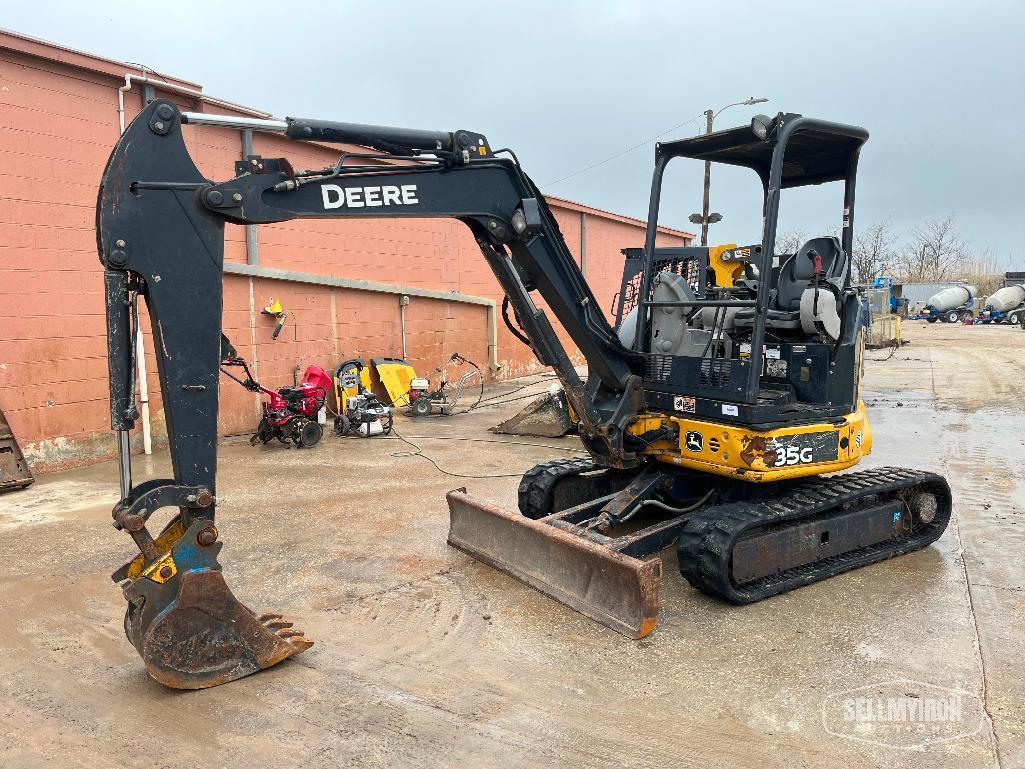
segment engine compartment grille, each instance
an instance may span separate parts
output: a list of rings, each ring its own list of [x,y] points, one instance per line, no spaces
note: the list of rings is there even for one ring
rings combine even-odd
[[[702,360],[700,373],[701,377],[701,384],[713,387],[725,387],[730,385],[733,361],[730,359],[718,358],[712,359],[706,358]]]
[[[653,354],[648,356],[647,365],[647,379],[658,382],[667,382],[671,380],[673,360],[673,356]]]

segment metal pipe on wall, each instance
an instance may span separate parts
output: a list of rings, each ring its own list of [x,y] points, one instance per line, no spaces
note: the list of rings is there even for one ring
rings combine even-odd
[[[255,265],[259,264],[259,245],[257,224],[245,225],[245,233],[246,237],[245,246],[247,264],[251,265]],[[242,158],[244,160],[254,154],[253,149],[253,133],[252,129],[248,128],[241,131]]]
[[[135,339],[138,377],[139,381],[139,394],[144,454],[148,455],[152,454],[152,446],[148,384],[143,333],[140,325],[136,329]]]
[[[580,269],[582,274],[586,277],[587,269],[587,214],[581,210],[580,215]]]
[[[401,344],[402,358],[405,360],[407,356],[407,341],[406,332],[405,309],[410,302],[409,296],[405,295],[401,295],[399,300],[400,316]]]

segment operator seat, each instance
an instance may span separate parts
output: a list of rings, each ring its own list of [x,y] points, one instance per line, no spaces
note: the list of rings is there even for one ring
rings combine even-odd
[[[836,237],[825,236],[808,240],[798,252],[789,258],[780,269],[777,285],[770,298],[766,319],[766,327],[781,330],[801,330],[801,298],[815,275],[815,262],[808,254],[814,250],[821,259],[825,282],[835,287],[838,293],[843,291],[846,280],[848,259]],[[744,308],[737,312],[735,322],[738,327],[749,327],[753,325],[755,310],[750,308]]]

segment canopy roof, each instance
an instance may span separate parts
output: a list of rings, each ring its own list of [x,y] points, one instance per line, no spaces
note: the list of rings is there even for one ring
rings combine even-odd
[[[807,118],[794,114],[777,116],[786,128],[780,127],[774,134],[786,136],[782,181],[782,188],[795,187],[846,179],[850,161],[868,138],[868,132],[860,127]],[[749,125],[685,139],[660,143],[658,152],[671,157],[685,157],[751,168],[764,180],[768,180],[773,154],[778,143],[775,137],[764,140],[757,137]]]

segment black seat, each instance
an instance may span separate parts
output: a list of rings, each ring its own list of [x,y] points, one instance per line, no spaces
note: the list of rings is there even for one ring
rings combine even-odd
[[[814,250],[820,258],[825,280],[831,282],[844,279],[846,274],[846,258],[836,237],[829,236],[811,239],[792,257],[783,265],[780,271],[774,307],[779,310],[788,311],[799,311],[801,297],[815,273],[815,261],[808,255]],[[843,285],[837,285],[841,290]]]
[[[769,303],[765,324],[770,328],[796,330],[801,328],[800,313],[800,299],[815,274],[815,260],[808,255],[813,251],[820,257],[825,281],[833,284],[839,290],[843,290],[847,272],[847,259],[836,237],[826,236],[808,240],[798,252],[789,258],[780,269],[777,284]],[[754,310],[745,308],[737,313],[735,322],[739,326],[753,326]]]

